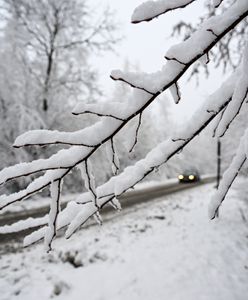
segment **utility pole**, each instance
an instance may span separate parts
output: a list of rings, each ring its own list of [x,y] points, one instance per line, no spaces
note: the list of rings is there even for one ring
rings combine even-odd
[[[217,177],[216,188],[218,189],[220,181],[221,173],[221,142],[219,138],[217,140]]]
[[[221,142],[219,137],[217,140],[217,179],[215,188],[218,189],[220,181],[221,173]],[[217,219],[219,216],[219,210],[217,210],[216,215]]]

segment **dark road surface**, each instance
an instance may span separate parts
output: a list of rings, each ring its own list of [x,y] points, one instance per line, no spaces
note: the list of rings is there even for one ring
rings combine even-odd
[[[181,191],[187,189],[199,186],[207,183],[214,182],[216,178],[215,176],[206,176],[201,179],[201,181],[193,183],[184,183],[172,182],[157,184],[151,187],[145,187],[139,190],[132,190],[127,192],[119,199],[121,203],[123,209],[127,208],[133,205],[146,202],[151,201],[156,198]],[[45,206],[38,209],[36,209],[14,213],[11,213],[0,215],[0,226],[17,222],[17,221],[31,217],[35,218],[43,216],[49,212],[49,207]],[[0,234],[0,254],[7,251],[7,253],[9,248],[13,251],[11,244],[14,242],[18,243],[20,249],[20,243],[25,235],[32,232],[34,228],[31,230],[26,230],[21,232],[8,234]],[[105,206],[101,212],[102,214],[107,213],[114,210],[109,206]],[[5,249],[3,252],[3,248]]]

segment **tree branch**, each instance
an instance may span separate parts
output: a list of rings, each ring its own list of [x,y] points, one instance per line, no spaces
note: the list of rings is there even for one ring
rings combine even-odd
[[[136,8],[132,16],[131,21],[134,25],[135,24],[142,22],[148,22],[158,17],[163,14],[167,13],[167,12],[188,6],[190,4],[196,0],[183,0],[177,3],[177,1],[173,0],[161,0],[159,1],[148,1],[142,4]]]

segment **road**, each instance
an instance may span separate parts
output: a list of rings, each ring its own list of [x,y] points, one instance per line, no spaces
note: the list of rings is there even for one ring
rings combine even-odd
[[[135,189],[127,192],[119,199],[121,203],[123,210],[133,205],[146,202],[151,201],[156,198],[181,191],[187,189],[193,188],[207,183],[213,182],[217,178],[214,176],[205,176],[199,182],[191,183],[178,183],[176,180],[172,182],[164,183],[160,183],[153,186],[145,187],[141,189]],[[26,218],[31,217],[35,218],[40,217],[46,214],[49,210],[49,206],[44,206],[37,209],[9,214],[0,215],[0,226],[13,223]],[[24,236],[33,230],[26,230],[22,232],[7,234],[0,234],[0,244],[9,245],[13,242],[20,242]],[[104,207],[101,213],[106,214],[114,210],[109,206]]]

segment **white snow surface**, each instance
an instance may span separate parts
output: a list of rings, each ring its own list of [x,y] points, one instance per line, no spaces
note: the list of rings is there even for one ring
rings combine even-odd
[[[247,206],[239,199],[234,188],[230,193],[220,212],[220,219],[210,222],[206,214],[209,197],[213,191],[213,186],[210,184],[179,193],[131,208],[125,213],[106,216],[105,225],[101,227],[93,226],[81,231],[69,241],[58,239],[54,242],[56,249],[49,255],[44,253],[43,245],[37,245],[18,253],[10,253],[2,255],[0,262],[0,278],[1,300],[27,300],[40,299],[44,300],[54,298],[62,300],[66,299],[75,300],[79,299],[102,300],[152,300],[156,299],[185,300],[246,300],[248,292],[248,228],[242,217],[241,210],[247,217]]]

